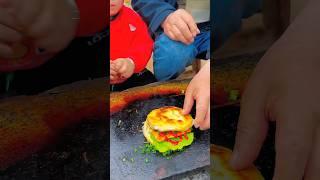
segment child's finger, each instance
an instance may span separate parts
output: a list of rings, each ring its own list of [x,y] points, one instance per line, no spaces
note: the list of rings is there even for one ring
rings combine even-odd
[[[9,43],[18,42],[22,39],[22,35],[18,32],[4,25],[0,24],[0,41],[11,42]]]
[[[185,16],[181,16],[183,20],[188,26],[194,37],[198,34],[200,33],[200,32],[195,21],[191,15],[187,14],[183,15]]]
[[[128,78],[128,73],[127,72],[128,68],[126,64],[124,64],[118,71],[119,74],[124,78]]]
[[[14,17],[10,14],[9,13],[7,9],[2,7],[0,7],[0,23],[6,26],[15,28],[19,26],[18,25]]]
[[[113,65],[111,66],[110,67],[110,71],[118,72],[117,71],[119,70]]]
[[[115,78],[115,76],[111,75],[110,74],[110,79],[112,82]]]
[[[114,61],[114,67],[115,67],[118,72],[119,70],[123,65],[123,62],[121,60],[118,60]]]
[[[119,75],[118,74],[117,72],[111,69],[110,70],[110,75],[115,76]]]
[[[39,20],[39,14],[44,8],[48,8],[44,5],[48,4],[46,0],[30,0],[26,1],[16,0],[11,0],[11,6],[15,11],[15,13],[19,13],[19,15],[17,15],[17,18],[22,25],[27,26],[35,22],[37,16]],[[49,14],[49,13],[45,15],[48,16]],[[50,10],[53,8],[49,9]]]
[[[14,53],[12,48],[6,44],[0,43],[0,57],[5,56],[9,56],[13,54]]]

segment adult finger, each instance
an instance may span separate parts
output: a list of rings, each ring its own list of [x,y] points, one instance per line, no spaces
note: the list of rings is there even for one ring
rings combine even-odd
[[[251,165],[258,155],[267,133],[268,127],[268,123],[265,117],[264,111],[265,109],[265,86],[263,86],[261,79],[259,80],[257,76],[252,76],[251,82],[248,83],[248,86],[244,93],[242,98],[240,115],[237,128],[236,139],[234,148],[230,164],[232,168],[237,170],[245,168]]]
[[[21,34],[13,29],[10,28],[1,24],[0,25],[0,41],[11,42],[9,43],[18,42],[22,40],[22,34]]]
[[[182,20],[186,23],[191,32],[193,36],[194,37],[201,32],[199,31],[201,30],[199,30],[195,21],[191,15],[186,12],[185,14],[181,16]]]
[[[312,118],[312,113],[308,113],[308,110],[304,110],[299,106],[288,106],[289,102],[287,105],[278,105],[283,109],[280,109],[279,114],[275,117],[277,118],[276,137],[276,160],[274,178],[276,180],[288,179],[293,180],[299,180],[303,179],[304,173],[309,155],[311,152],[312,142],[314,130],[314,126]]]
[[[206,130],[210,128],[210,104],[209,107],[207,111],[207,113],[205,119],[200,125],[200,130]]]
[[[184,101],[183,110],[183,114],[189,114],[192,108],[194,103],[194,99],[193,94],[194,90],[193,81],[191,81],[186,90]]]
[[[189,42],[185,38],[182,33],[175,24],[174,26],[173,24],[172,28],[172,32],[176,38],[176,40],[181,42],[185,44],[189,44]]]
[[[186,23],[186,22],[181,19],[182,20],[177,20],[175,24],[176,28],[177,27],[184,37],[184,39],[186,39],[188,43],[192,43],[194,39],[194,37],[187,24]]]
[[[210,102],[210,97],[205,95],[201,94],[198,93],[196,99],[196,116],[194,124],[195,124],[195,127],[200,125],[205,119]]]
[[[317,126],[317,130],[316,128],[313,140],[313,145],[312,149],[311,156],[309,156],[309,159],[305,173],[304,179],[307,180],[318,180],[320,176],[320,138],[320,127],[318,122]]]

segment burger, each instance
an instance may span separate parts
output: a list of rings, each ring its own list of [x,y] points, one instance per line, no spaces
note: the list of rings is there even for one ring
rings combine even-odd
[[[148,142],[153,145],[155,149],[161,153],[163,153],[181,150],[186,146],[188,146],[192,143],[194,139],[194,135],[192,131],[193,119],[191,115],[182,115],[182,109],[177,107],[171,106],[166,106],[158,109],[154,109],[148,114],[143,126],[143,133]]]

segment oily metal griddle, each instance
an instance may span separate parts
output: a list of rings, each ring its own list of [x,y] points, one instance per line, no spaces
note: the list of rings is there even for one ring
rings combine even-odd
[[[184,96],[159,96],[146,100],[138,101],[131,104],[121,111],[112,115],[110,119],[110,173],[111,179],[121,180],[122,179],[128,180],[129,179],[138,180],[149,179],[159,179],[172,177],[177,175],[204,168],[210,165],[209,143],[209,131],[204,131],[194,130],[195,134],[195,141],[181,153],[175,153],[169,160],[157,154],[143,154],[139,152],[139,146],[144,145],[145,139],[141,130],[147,115],[151,110],[165,106],[174,106],[181,107],[183,106]],[[194,108],[191,114],[194,118]],[[147,157],[149,162],[145,162]],[[133,151],[137,148],[138,152]],[[133,158],[133,163],[130,159]]]

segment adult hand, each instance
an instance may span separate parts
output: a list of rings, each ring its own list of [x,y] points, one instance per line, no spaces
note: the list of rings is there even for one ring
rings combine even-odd
[[[210,62],[207,62],[205,65],[199,72],[191,81],[187,88],[184,101],[183,112],[185,114],[189,114],[193,106],[194,102],[195,99],[196,102],[196,117],[194,123],[194,125],[197,129],[199,126],[201,130],[205,130],[210,128]]]
[[[75,4],[73,0],[5,0],[1,0],[0,5],[1,11],[4,10],[9,13],[10,17],[0,17],[5,19],[8,21],[12,20],[8,18],[13,17],[14,23],[11,27],[16,31],[23,33],[23,35],[33,40],[36,46],[40,48],[44,49],[49,52],[57,52],[65,48],[70,42],[74,37],[78,22],[77,17],[75,13],[77,9]],[[16,36],[14,39],[18,39]]]
[[[276,154],[274,179],[279,180],[288,179],[292,180],[311,179],[318,179],[320,176],[320,128],[319,124],[320,116],[320,82],[318,78],[320,77],[320,66],[318,45],[320,38],[313,41],[312,33],[298,33],[301,39],[299,46],[291,41],[295,42],[297,28],[293,28],[288,31],[288,34],[273,46],[261,60],[257,66],[251,77],[241,100],[241,109],[234,150],[231,162],[231,166],[237,170],[245,168],[252,164],[257,157],[267,134],[268,128],[268,121],[276,121],[276,127],[275,146]]]
[[[185,44],[189,44],[193,42],[196,35],[200,33],[200,31],[197,27],[197,25],[194,20],[193,18],[186,10],[182,9],[179,9],[174,12],[168,15],[161,25],[163,29],[165,34],[171,39],[177,41],[179,41]]]

